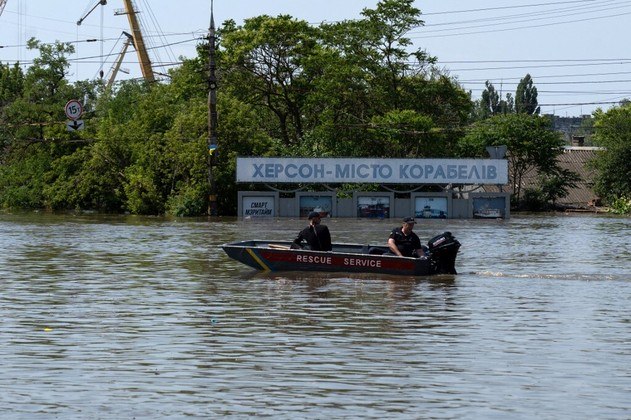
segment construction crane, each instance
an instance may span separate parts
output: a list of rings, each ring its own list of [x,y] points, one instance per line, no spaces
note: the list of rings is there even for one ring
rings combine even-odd
[[[0,16],[1,16],[5,6],[7,2],[7,0],[0,0]]]
[[[124,31],[122,32],[127,38],[124,43],[121,51],[113,67],[112,68],[112,72],[110,76],[106,85],[106,89],[110,89],[113,84],[120,69],[122,62],[130,44],[134,45],[133,44],[133,39],[132,35]]]
[[[151,82],[155,81],[155,77],[150,59],[145,45],[140,26],[132,0],[123,0],[124,9],[115,11],[115,15],[119,15],[126,14],[128,18],[131,34],[124,32],[129,38],[125,43],[122,53],[120,53],[109,80],[106,86],[111,86],[115,77],[119,70],[124,56],[130,44],[133,45],[136,50],[141,68],[142,75],[145,80]],[[98,0],[94,6],[77,21],[77,25],[81,25],[84,20],[100,5],[103,6],[107,4],[107,0]],[[8,0],[0,0],[0,2],[5,2]]]
[[[80,26],[85,19],[99,6],[104,6],[107,4],[107,0],[98,0],[94,6],[77,21],[77,26]],[[103,45],[104,41],[103,32],[103,14],[101,14],[101,29],[100,44],[101,48],[100,55],[101,59],[100,77],[103,78]]]
[[[96,9],[99,5],[104,6],[107,4],[107,0],[99,0],[86,14],[77,21],[77,25],[80,26],[85,19]],[[7,1],[5,0],[4,0],[5,2]]]
[[[149,58],[142,34],[140,26],[132,0],[123,0],[125,11],[122,13],[114,13],[117,14],[126,14],[128,18],[129,23],[133,39],[133,44],[137,52],[142,74],[145,81],[151,82],[155,82],[155,76],[153,71],[151,62]]]

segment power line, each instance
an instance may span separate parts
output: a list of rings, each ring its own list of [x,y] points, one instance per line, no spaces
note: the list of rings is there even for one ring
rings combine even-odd
[[[595,73],[573,74],[551,75],[535,75],[537,76],[532,78],[537,80],[534,84],[541,84],[540,80],[542,79],[575,77],[586,77],[601,76],[622,75],[626,75],[631,74],[631,71],[627,71],[625,72],[611,72]],[[458,82],[463,83],[483,83],[491,79],[486,78],[482,79],[458,79]],[[524,77],[504,77],[501,81],[507,82],[512,80],[519,81]]]
[[[423,13],[424,16],[436,15],[455,14],[477,12],[484,12],[496,10],[514,9],[523,8],[528,8],[553,5],[564,4],[587,3],[592,3],[597,0],[577,0],[573,1],[566,1],[546,3],[530,4],[508,6],[492,7],[487,8],[471,9],[463,10],[447,11],[437,12]]]
[[[531,22],[535,16],[539,20],[548,19],[557,19],[566,17],[613,10],[626,8],[631,2],[624,1],[620,3],[616,3],[595,7],[586,6],[570,8],[560,8],[534,12],[509,15],[492,16],[475,19],[460,21],[425,24],[422,31],[426,33],[431,33],[452,31],[479,28],[489,28],[489,24],[497,21],[496,25],[500,25],[505,26],[525,22]],[[455,28],[437,29],[431,29],[438,26],[456,26]],[[478,22],[488,22],[483,25],[475,25],[461,26],[470,23],[475,23]]]
[[[626,65],[631,64],[631,59],[628,61],[613,62],[587,63],[570,64],[546,65],[540,65],[536,68],[556,68],[579,67],[590,67],[606,65],[610,66],[617,65]],[[500,70],[532,69],[532,66],[512,66],[508,67],[504,66],[503,67],[489,67],[471,68],[449,69],[449,71],[454,72],[477,71]]]
[[[587,102],[565,103],[543,103],[537,105],[541,106],[573,106],[596,105],[602,105],[619,104],[622,102],[622,98],[621,100],[615,101],[601,101]]]
[[[502,28],[490,29],[482,31],[460,32],[461,33],[449,34],[429,35],[413,36],[409,36],[410,39],[425,39],[443,37],[448,37],[491,33],[512,31],[526,29],[531,29],[552,26],[557,26],[561,24],[575,23],[612,18],[617,18],[631,14],[631,11],[626,13],[621,13],[610,15],[588,18],[563,21],[564,22],[556,22],[515,27],[509,28]]]

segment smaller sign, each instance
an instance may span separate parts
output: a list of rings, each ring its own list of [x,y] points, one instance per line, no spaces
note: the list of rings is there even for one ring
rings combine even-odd
[[[68,118],[72,120],[78,120],[79,118],[83,113],[83,107],[81,103],[77,100],[69,100],[65,106],[65,113]]]
[[[274,202],[275,204],[275,198],[271,196],[248,196],[243,198],[243,216],[248,218],[263,217],[272,217],[276,216]]]
[[[71,121],[67,121],[66,123],[67,131],[76,131],[83,130],[85,126],[83,120],[75,120]]]

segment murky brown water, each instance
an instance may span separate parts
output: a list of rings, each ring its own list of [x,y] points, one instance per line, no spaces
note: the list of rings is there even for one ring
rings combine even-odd
[[[381,278],[375,275],[262,274],[227,258],[217,246],[238,239],[290,239],[306,222],[298,220],[243,221],[169,220],[154,218],[30,214],[0,215],[0,362],[0,415],[4,418],[79,418],[244,417],[252,415],[280,418],[593,418],[628,419],[631,414],[631,219],[588,216],[519,216],[507,221],[442,220],[422,222],[414,229],[424,239],[449,229],[463,244],[457,265],[460,275],[428,278]],[[383,242],[396,222],[336,219],[327,221],[337,242]]]

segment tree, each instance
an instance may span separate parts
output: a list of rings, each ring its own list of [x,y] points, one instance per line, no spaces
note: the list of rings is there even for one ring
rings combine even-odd
[[[268,125],[273,135],[278,135],[286,145],[297,144],[304,134],[304,107],[307,96],[312,90],[312,75],[308,70],[308,60],[317,52],[316,30],[305,21],[298,21],[287,15],[282,15],[275,18],[263,15],[258,17],[247,19],[242,27],[238,27],[231,21],[227,21],[222,32],[223,62],[226,68],[224,81],[231,93],[244,102],[252,104],[275,119],[275,126]]]
[[[561,168],[557,168],[550,173],[541,175],[540,178],[540,188],[547,203],[550,203],[553,208],[556,207],[557,200],[564,197],[568,194],[570,188],[576,188],[576,184],[581,178],[575,173],[567,169]]]
[[[280,142],[282,154],[308,156],[325,154],[331,156],[363,156],[371,151],[377,153],[383,139],[375,139],[386,115],[411,112],[418,114],[413,118],[436,121],[443,126],[449,126],[450,131],[435,130],[430,136],[443,139],[440,147],[433,147],[427,141],[427,130],[407,129],[408,145],[402,153],[408,155],[409,150],[421,150],[420,155],[452,152],[456,131],[467,122],[471,107],[470,97],[456,83],[433,68],[434,59],[421,50],[409,51],[411,40],[405,36],[410,30],[423,24],[420,13],[411,0],[387,0],[378,3],[375,9],[363,9],[361,19],[313,27],[285,16],[271,17],[265,16],[249,19],[241,28],[229,21],[221,32],[221,63],[227,70],[223,73],[222,86],[242,103],[255,107],[260,115],[260,129]]]
[[[410,110],[399,111],[393,110],[383,116],[375,116],[373,120],[374,130],[370,137],[371,143],[365,150],[367,156],[393,157],[427,157],[434,150],[438,149],[437,145],[429,143],[436,143],[439,137],[432,134],[433,123],[430,117],[424,116]]]
[[[16,64],[12,66],[0,64],[0,165],[4,162],[5,147],[9,145],[12,137],[9,125],[11,122],[7,114],[7,106],[22,96],[24,87],[24,75],[20,67]]]
[[[235,156],[390,156],[394,157],[451,156],[471,112],[470,96],[454,80],[435,67],[435,59],[422,50],[410,50],[409,31],[423,24],[412,0],[382,0],[372,9],[364,9],[360,19],[316,26],[287,16],[260,16],[246,20],[241,27],[228,20],[220,31],[217,53],[219,145],[213,170],[220,214],[235,214],[237,190],[251,187],[235,184]],[[163,83],[122,82],[107,90],[97,82],[82,81],[72,84],[67,81],[67,54],[72,52],[71,44],[42,44],[32,39],[29,45],[40,50],[40,56],[23,75],[18,68],[0,70],[1,122],[0,134],[7,145],[0,170],[0,202],[6,205],[60,209],[77,208],[130,213],[193,215],[204,213],[209,188],[207,178],[207,47],[198,46],[199,56],[170,71],[171,80]],[[65,130],[64,103],[72,99],[86,99],[85,131],[70,133]]]
[[[59,93],[69,85],[66,77],[69,66],[66,56],[74,53],[74,47],[69,43],[63,43],[57,42],[53,44],[48,44],[42,43],[32,37],[27,43],[27,49],[39,49],[39,56],[33,60],[33,65],[28,69],[26,79],[26,93],[31,100],[39,101],[56,98]]]
[[[6,124],[4,132],[4,154],[0,168],[0,204],[7,207],[17,207],[38,208],[47,206],[47,183],[51,181],[50,170],[55,167],[61,170],[56,161],[82,147],[80,145],[63,143],[59,140],[74,138],[65,130],[64,105],[69,99],[83,96],[93,85],[83,84],[79,87],[71,86],[66,79],[68,66],[67,55],[74,52],[72,45],[62,43],[42,44],[32,38],[28,43],[29,48],[39,50],[39,56],[35,58],[23,77],[17,69],[10,71],[13,89],[9,89],[10,99],[7,103],[3,104],[2,117]]]
[[[380,65],[375,67],[375,81],[384,81],[384,92],[387,103],[395,109],[400,107],[400,86],[403,80],[413,68],[410,64],[410,57],[415,57],[422,67],[428,60],[434,62],[421,49],[411,53],[407,49],[412,43],[410,39],[405,36],[410,30],[421,26],[425,23],[420,19],[420,10],[413,6],[415,0],[383,0],[378,2],[375,9],[366,8],[361,12],[365,19],[359,21],[358,25],[363,28],[367,35],[366,52],[375,57],[375,63]]]
[[[3,107],[22,95],[24,86],[24,75],[21,68],[17,63],[12,66],[0,63],[0,107]]]
[[[484,119],[496,115],[512,113],[514,112],[514,101],[510,93],[506,93],[506,99],[501,99],[501,93],[497,92],[493,84],[488,79],[485,83],[485,88],[477,105],[477,117],[480,119]]]
[[[508,150],[507,157],[509,164],[509,181],[516,200],[520,202],[524,175],[529,171],[535,170],[542,174],[561,174],[557,161],[557,157],[562,151],[563,140],[560,134],[552,130],[550,121],[546,118],[533,115],[521,114],[496,115],[486,120],[477,122],[459,144],[461,155],[470,157],[475,156],[482,157],[486,155],[486,146],[493,146],[506,145]]]
[[[537,95],[537,89],[534,85],[530,74],[527,74],[518,84],[515,96],[515,112],[519,113],[523,113],[531,115],[539,115],[540,111],[540,107],[538,106]]]
[[[506,94],[505,99],[502,99],[501,95],[490,81],[485,81],[485,88],[482,93],[481,98],[476,104],[474,111],[474,117],[477,119],[484,119],[496,115],[514,113],[522,113],[530,115],[539,115],[540,111],[538,104],[537,97],[538,93],[531,76],[528,74],[521,79],[517,87],[514,98],[510,93]]]
[[[567,169],[560,168],[548,174],[540,174],[538,178],[538,185],[525,189],[524,193],[524,197],[521,204],[524,209],[534,211],[551,208],[556,208],[557,199],[564,197],[568,194],[570,188],[576,188],[576,182],[580,181],[580,177],[575,173]]]
[[[606,112],[599,110],[594,114],[594,126],[595,132],[592,138],[594,143],[606,149],[599,153],[594,163],[598,171],[596,175],[594,189],[606,202],[611,203],[618,199],[624,198],[627,200],[631,198],[631,105],[627,104],[619,107],[612,108]]]

